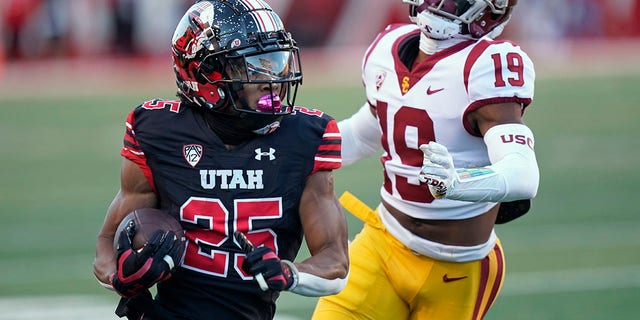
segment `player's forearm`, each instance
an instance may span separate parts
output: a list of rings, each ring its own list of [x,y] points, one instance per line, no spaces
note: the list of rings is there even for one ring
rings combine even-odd
[[[343,249],[337,250],[326,249],[319,253],[318,253],[296,265],[299,271],[315,275],[326,279],[345,278],[348,272],[349,265],[348,254]]]
[[[305,296],[310,296],[314,297],[330,295],[338,293],[345,287],[348,277],[348,256],[330,253],[326,254],[317,254],[306,260],[296,265],[296,280],[290,291]]]
[[[419,146],[424,153],[423,166],[419,175],[419,180],[427,184],[434,197],[476,202],[506,202],[526,199],[530,199],[536,196],[539,180],[539,172],[533,147],[534,143],[532,131],[523,124],[501,124],[493,127],[485,133],[484,139],[487,146],[488,154],[492,165],[478,168],[455,168],[451,155],[445,146],[432,142]]]
[[[458,184],[446,198],[470,201],[487,201],[494,202],[511,201],[535,198],[539,182],[539,171],[534,150],[534,139],[533,134],[529,128],[521,124],[504,124],[492,128],[486,132],[484,138],[492,164],[485,168],[489,173],[485,178],[481,175],[473,177],[473,169],[458,169]]]
[[[109,238],[105,237],[99,236],[97,241],[96,254],[93,265],[93,269],[94,275],[98,281],[102,284],[109,284],[110,282],[109,277],[116,271],[116,267],[115,252],[113,248],[113,240]]]
[[[309,273],[327,279],[344,278],[348,272],[349,265],[348,246],[348,228],[345,216],[338,201],[333,195],[333,188],[325,190],[327,192],[311,197],[314,201],[306,201],[305,210],[301,210],[301,218],[307,243],[311,256],[297,265],[299,271]],[[321,211],[323,214],[316,214]]]
[[[311,232],[304,232],[307,236],[307,244],[312,256],[294,266],[297,268],[296,283],[290,290],[295,293],[306,296],[321,296],[335,294],[342,290],[346,284],[349,268],[348,243],[348,233],[346,221],[338,207],[333,214],[327,213],[322,223],[318,221],[311,223],[317,227]],[[337,199],[335,203],[324,203],[326,208],[333,206],[338,206]]]
[[[348,230],[346,218],[334,193],[332,172],[326,171],[320,171],[309,177],[301,199],[300,218],[311,257],[297,264],[292,268],[295,272],[295,280],[289,291],[306,296],[319,296],[335,294],[345,286],[349,267],[348,246]]]

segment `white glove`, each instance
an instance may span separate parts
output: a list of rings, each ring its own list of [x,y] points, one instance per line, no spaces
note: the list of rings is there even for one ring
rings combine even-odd
[[[432,141],[428,144],[422,144],[420,147],[424,154],[423,161],[423,165],[418,176],[419,181],[428,185],[430,191],[434,198],[440,199],[444,197],[453,190],[454,183],[457,178],[452,157],[445,146]]]

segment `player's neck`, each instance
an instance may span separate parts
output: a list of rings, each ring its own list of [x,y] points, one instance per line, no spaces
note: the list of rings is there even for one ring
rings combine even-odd
[[[413,65],[414,67],[418,65],[430,57],[432,56],[420,50],[418,53],[418,54],[414,61]]]

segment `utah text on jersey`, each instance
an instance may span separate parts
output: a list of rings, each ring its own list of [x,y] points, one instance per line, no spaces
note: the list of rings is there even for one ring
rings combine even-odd
[[[222,170],[200,170],[201,184],[203,189],[212,189],[217,188],[226,190],[233,189],[247,189],[251,190],[256,189],[264,189],[263,178],[263,170],[230,169],[224,169]]]

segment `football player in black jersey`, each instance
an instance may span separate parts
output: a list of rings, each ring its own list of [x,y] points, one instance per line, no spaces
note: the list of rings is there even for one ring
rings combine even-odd
[[[298,48],[276,13],[262,0],[215,0],[198,2],[189,8],[179,23],[172,39],[173,62],[179,100],[156,99],[142,103],[128,115],[121,154],[123,158],[120,189],[110,205],[97,242],[94,273],[100,283],[123,296],[117,314],[131,318],[163,319],[273,319],[279,292],[285,290],[307,296],[323,296],[337,293],[345,286],[348,272],[347,226],[344,214],[335,196],[332,170],[341,167],[341,137],[335,120],[322,111],[295,106],[294,102],[302,77]],[[118,237],[114,246],[116,227],[129,212],[144,207],[160,208],[180,220],[188,244],[180,262],[171,260],[175,241],[171,234],[155,237],[140,251],[132,250],[128,236]],[[304,236],[311,256],[294,264]],[[152,300],[148,289],[157,283],[157,294]]]

